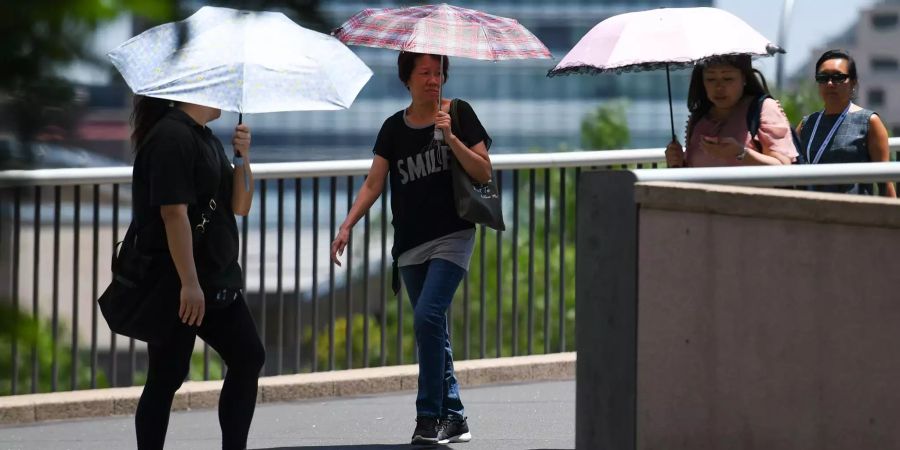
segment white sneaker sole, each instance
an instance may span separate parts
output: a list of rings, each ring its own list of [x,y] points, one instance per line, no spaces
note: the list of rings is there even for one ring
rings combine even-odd
[[[471,441],[472,437],[471,433],[467,432],[457,436],[442,440],[438,441],[438,444],[459,443],[465,443]]]

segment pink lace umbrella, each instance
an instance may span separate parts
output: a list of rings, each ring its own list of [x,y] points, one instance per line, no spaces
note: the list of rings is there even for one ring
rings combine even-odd
[[[602,21],[587,33],[569,52],[555,68],[549,71],[548,76],[582,73],[591,74],[666,69],[672,134],[675,139],[669,70],[692,67],[696,63],[712,57],[734,55],[769,56],[785,52],[735,15],[720,9],[707,7],[693,8],[663,8],[617,15]]]
[[[350,44],[412,52],[462,57],[493,61],[517,59],[551,58],[550,52],[542,42],[516,20],[445,4],[401,8],[365,9],[353,16],[331,34],[346,44]]]

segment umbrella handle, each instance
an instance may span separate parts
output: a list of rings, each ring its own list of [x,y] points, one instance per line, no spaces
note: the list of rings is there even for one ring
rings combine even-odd
[[[666,71],[667,83],[668,95],[670,114],[670,121],[672,137],[672,141],[676,141],[676,136],[674,126],[674,119],[672,101],[671,85],[670,78],[669,69],[669,65],[670,64],[666,63]]]
[[[244,175],[244,183],[245,191],[248,192],[250,191],[249,179],[250,178],[246,176],[246,172]],[[239,113],[238,125],[242,124],[242,113]],[[234,153],[234,157],[240,157],[239,153],[236,150]]]
[[[440,64],[439,75],[440,79],[439,86],[439,95],[437,101],[438,112],[441,110],[442,95],[443,81],[443,55],[439,55]],[[439,141],[444,140],[443,131],[439,129],[435,126],[433,134],[433,139]]]
[[[239,113],[238,125],[242,124],[242,113]],[[235,156],[239,156],[239,155],[235,150],[234,155]]]

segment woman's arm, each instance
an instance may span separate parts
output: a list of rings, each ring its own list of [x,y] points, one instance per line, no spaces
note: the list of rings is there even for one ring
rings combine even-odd
[[[331,258],[333,263],[340,267],[341,263],[338,257],[342,255],[345,247],[349,242],[352,228],[365,214],[382,193],[384,186],[384,181],[388,172],[389,166],[388,160],[379,155],[375,155],[371,166],[365,181],[359,190],[356,199],[342,224],[340,226],[338,234],[332,244],[331,249]]]
[[[779,152],[767,149],[764,146],[762,153],[752,148],[748,148],[746,156],[744,158],[744,165],[790,165],[793,161],[785,155]]]
[[[755,136],[760,145],[761,151],[753,147],[747,147],[747,153],[743,160],[743,165],[789,165],[799,156],[795,147],[790,123],[777,100],[769,98],[763,101],[759,114],[759,127]]]
[[[471,147],[467,147],[456,135],[452,133],[451,118],[449,114],[443,111],[439,111],[435,120],[435,126],[442,130],[445,142],[449,145],[456,159],[469,176],[477,182],[485,183],[491,180],[492,172],[492,168],[487,149],[483,141],[476,144]]]
[[[869,120],[869,131],[867,137],[867,141],[870,160],[874,162],[885,162],[890,161],[890,151],[888,141],[888,134],[886,128],[880,118],[877,114],[872,114]],[[893,181],[885,183],[879,183],[879,187],[884,187],[881,195],[894,198],[897,196]]]
[[[199,284],[193,253],[193,240],[186,204],[176,204],[160,206],[160,212],[165,228],[168,247],[181,282],[179,316],[184,324],[200,326],[204,316],[205,308],[204,296]]]
[[[247,216],[250,210],[255,187],[254,185],[252,172],[250,168],[250,160],[249,153],[251,140],[249,127],[243,123],[236,126],[232,142],[235,151],[241,156],[242,164],[235,166],[232,182],[232,209],[235,214],[242,216]]]
[[[705,152],[723,159],[736,159],[743,153],[742,165],[779,165],[790,164],[791,161],[786,156],[782,155],[777,152],[764,150],[760,152],[754,149],[744,147],[743,144],[731,137],[720,138],[708,137],[701,138],[700,148]]]

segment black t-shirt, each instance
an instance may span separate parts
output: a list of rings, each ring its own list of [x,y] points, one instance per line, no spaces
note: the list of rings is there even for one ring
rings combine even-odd
[[[405,110],[401,110],[384,121],[372,152],[388,160],[394,235],[394,247],[392,253],[395,257],[420,244],[457,231],[474,227],[473,223],[460,218],[455,210],[450,167],[452,151],[446,144],[442,145],[433,141],[434,125],[423,128],[411,128],[404,121]],[[469,103],[459,100],[457,105],[458,123],[453,125],[454,133],[469,148],[483,141],[489,149],[491,140]]]
[[[138,149],[133,170],[132,194],[138,249],[154,256],[154,264],[159,264],[159,270],[172,270],[174,266],[169,253],[165,229],[160,212],[161,205],[187,204],[192,229],[200,220],[201,213],[210,217],[205,233],[201,236],[195,233],[194,258],[201,286],[213,288],[242,288],[242,273],[238,261],[238,231],[232,207],[232,170],[221,143],[208,128],[198,124],[184,112],[172,107],[149,133]],[[215,210],[209,209],[210,199],[215,199]]]

